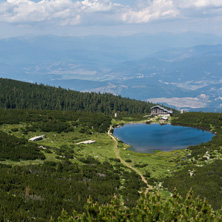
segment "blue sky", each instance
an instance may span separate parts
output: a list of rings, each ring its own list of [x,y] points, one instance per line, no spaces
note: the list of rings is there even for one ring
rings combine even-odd
[[[201,32],[222,35],[222,0],[130,0],[6,0],[0,0],[0,38],[14,36],[36,34],[41,35],[50,34],[70,36],[87,35],[127,35],[139,33],[176,32]]]

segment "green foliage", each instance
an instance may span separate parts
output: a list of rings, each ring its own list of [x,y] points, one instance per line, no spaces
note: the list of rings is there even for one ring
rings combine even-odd
[[[144,185],[145,185],[138,174],[135,174],[135,172],[125,172],[125,181],[124,185],[125,189],[122,190],[121,193],[122,194],[124,198],[124,202],[126,206],[131,207],[135,206],[136,202],[137,201],[134,201],[139,199],[139,192]]]
[[[34,132],[38,130],[45,132],[50,132],[52,131],[57,133],[74,131],[74,127],[82,127],[83,129],[82,133],[89,131],[90,129],[101,133],[107,131],[111,123],[111,119],[108,115],[93,113],[84,113],[68,111],[43,110],[21,110],[7,109],[9,110],[0,109],[0,124],[17,124],[21,122],[25,122],[30,124],[25,128],[21,130],[25,135],[29,132]],[[16,131],[15,129],[11,131]]]
[[[195,221],[197,222],[202,221],[213,221],[217,222],[222,221],[222,211],[213,211],[212,207],[208,204],[206,200],[202,201],[202,200],[198,198],[194,198],[192,190],[188,192],[184,200],[174,189],[172,196],[166,200],[162,199],[160,195],[157,193],[148,192],[147,194],[143,193],[142,194],[135,207],[129,208],[123,205],[119,199],[115,196],[109,204],[101,205],[95,202],[90,198],[85,206],[86,212],[79,214],[75,211],[74,211],[72,216],[69,216],[66,211],[62,211],[62,215],[58,218],[58,222],[63,222],[67,221],[71,222],[78,221],[96,221],[100,222],[105,221],[145,221],[176,221],[180,222]]]
[[[151,175],[151,173],[146,171],[144,175],[144,177],[150,177]],[[150,185],[150,180],[149,183]]]
[[[54,219],[59,216],[62,209],[66,210],[70,215],[74,208],[80,212],[84,212],[84,206],[86,203],[89,196],[91,196],[92,200],[101,204],[105,204],[111,200],[114,194],[122,197],[124,201],[135,203],[139,198],[137,190],[135,188],[140,190],[144,184],[138,183],[140,180],[134,172],[130,173],[126,172],[121,166],[115,166],[115,171],[113,166],[108,162],[101,163],[93,158],[88,157],[79,159],[83,164],[72,163],[67,160],[56,162],[47,161],[42,165],[17,166],[13,167],[1,164],[0,167],[0,221],[49,221],[51,215]],[[124,187],[126,188],[121,187],[121,182],[120,177],[125,180]],[[136,195],[129,196],[128,193],[135,193]],[[134,187],[131,186],[130,182],[135,183]],[[66,146],[61,148],[65,150]]]
[[[195,127],[202,129],[211,131],[215,133],[215,135],[209,143],[202,144],[195,146],[188,147],[188,150],[191,151],[191,154],[187,156],[187,159],[185,163],[186,167],[179,171],[174,172],[170,177],[164,178],[159,181],[163,182],[163,186],[168,188],[171,192],[175,186],[184,198],[191,186],[197,196],[198,194],[202,199],[206,198],[215,210],[221,208],[222,193],[221,189],[222,185],[222,163],[221,159],[222,153],[222,117],[220,113],[199,113],[185,113],[179,116],[171,122],[174,124]]]
[[[7,159],[16,161],[23,160],[31,160],[40,159],[44,160],[45,158],[44,154],[40,152],[40,150],[37,146],[36,144],[28,143],[28,141],[24,139],[21,139],[17,138],[14,136],[9,135],[1,131],[0,132],[0,161],[5,160]]]
[[[116,158],[109,158],[109,160],[117,162],[120,162],[120,159]]]
[[[46,122],[40,122],[42,123],[38,124],[37,125],[40,130],[40,131],[47,132],[51,132],[51,131],[55,132],[60,133],[64,131],[64,132],[68,132],[73,130],[74,129],[70,127],[70,124],[56,120],[52,121],[54,120],[50,120]]]
[[[123,98],[119,96],[115,96],[111,94],[84,93],[76,92],[78,91],[69,90],[47,86],[22,82],[13,80],[0,78],[0,107],[6,109],[29,109],[52,110],[65,110],[87,112],[113,114],[118,111],[119,113],[132,114],[142,114],[150,112],[151,103],[133,100],[128,98]]]
[[[143,168],[147,166],[149,164],[135,164],[134,166],[138,168]]]
[[[219,148],[222,144],[222,115],[219,113],[203,113],[201,112],[195,113],[191,112],[193,113],[185,113],[176,118],[172,121],[172,124],[177,125],[187,126],[199,128],[205,130],[211,131],[217,134],[214,136],[210,142],[196,146],[192,146],[188,148],[192,151],[192,157],[198,158],[197,157],[202,155],[203,156],[206,152],[207,151],[212,151]]]
[[[222,160],[217,160],[212,163],[201,167],[193,165],[189,165],[184,169],[178,172],[174,173],[172,177],[167,178],[163,180],[164,184],[171,192],[175,186],[176,186],[180,194],[185,197],[187,191],[192,187],[196,195],[199,195],[203,199],[206,197],[208,201],[212,205],[214,209],[221,209],[222,191],[221,189],[222,185]]]

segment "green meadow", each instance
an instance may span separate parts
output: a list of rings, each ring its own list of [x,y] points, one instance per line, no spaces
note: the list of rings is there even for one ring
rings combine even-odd
[[[21,160],[17,162],[8,160],[2,162],[15,165],[36,164],[40,164],[46,161],[62,161],[67,153],[73,153],[74,158],[69,160],[72,162],[76,162],[80,163],[79,158],[91,156],[101,162],[108,161],[112,163],[116,157],[114,141],[111,138],[107,133],[100,133],[91,131],[91,133],[81,133],[79,128],[77,127],[71,132],[63,132],[59,133],[55,132],[48,132],[40,131],[23,133],[22,130],[23,129],[31,124],[22,123],[18,124],[5,124],[0,126],[0,130],[14,136],[21,138],[29,139],[36,136],[46,135],[45,139],[34,142],[30,142],[38,145],[46,158],[45,160],[37,160],[29,161]],[[131,147],[119,140],[118,145],[121,158],[140,171],[148,180],[152,181],[152,178],[158,179],[172,175],[172,173],[183,168],[184,163],[184,159],[189,151],[187,150],[176,150],[169,152],[156,152],[148,154],[132,152],[127,148]],[[129,123],[131,122],[136,123],[135,118],[130,117],[126,117],[121,120],[112,120],[112,125]],[[77,144],[87,140],[92,140],[96,143],[88,144]],[[143,122],[148,120],[142,120],[136,122]],[[157,119],[152,120],[157,122]]]

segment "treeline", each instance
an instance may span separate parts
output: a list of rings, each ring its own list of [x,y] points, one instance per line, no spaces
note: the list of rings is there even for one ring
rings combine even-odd
[[[112,95],[107,93],[103,94],[97,93],[83,93],[71,90],[62,89],[61,87],[57,88],[49,86],[28,83],[7,79],[0,78],[0,107],[6,109],[30,109],[53,110],[66,110],[87,112],[98,113],[112,114],[115,112],[121,112],[129,114],[141,114],[150,113],[150,108],[153,104],[146,102],[139,101]]]
[[[190,150],[192,150],[192,157],[198,158],[197,157],[202,155],[203,156],[207,151],[210,152],[216,150],[220,149],[219,148],[222,144],[222,127],[221,129],[222,123],[222,114],[220,113],[204,113],[200,112],[194,113],[195,112],[191,112],[189,113],[185,113],[172,120],[172,124],[177,125],[187,126],[194,127],[209,131],[211,131],[216,134],[215,135],[210,142],[207,143],[189,147]]]
[[[46,162],[42,165],[17,166],[13,167],[1,164],[0,167],[0,221],[49,221],[51,217],[56,218],[60,215],[62,209],[66,210],[70,215],[75,208],[79,212],[85,212],[84,206],[90,196],[92,200],[101,204],[105,204],[109,202],[115,194],[123,201],[129,202],[129,205],[134,206],[139,197],[139,192],[134,188],[141,190],[144,186],[144,182],[139,182],[135,172],[128,173],[120,164],[111,165],[108,161],[101,163],[94,159],[88,157],[87,159],[79,158],[82,164],[72,163],[67,160],[60,162]],[[122,184],[124,180],[129,182]],[[131,193],[134,195],[129,195]]]
[[[212,113],[194,112],[185,112],[187,113],[179,114],[176,118],[172,120],[172,124],[176,124],[188,126],[198,127],[202,129],[208,130],[212,130],[212,126],[214,126],[214,131],[217,130],[218,130],[222,131],[221,127],[220,127],[222,123],[222,114],[220,113]]]
[[[109,116],[102,114],[94,113],[78,112],[66,111],[44,110],[23,110],[15,109],[17,110],[11,109],[6,110],[4,109],[0,109],[0,124],[18,124],[22,122],[26,122],[30,125],[23,129],[22,129],[24,134],[30,131],[34,131],[34,132],[38,130],[46,132],[50,132],[51,131],[60,133],[63,132],[69,132],[74,130],[74,127],[82,127],[82,132],[86,132],[90,129],[99,132],[103,132],[107,131],[111,123],[111,119]]]

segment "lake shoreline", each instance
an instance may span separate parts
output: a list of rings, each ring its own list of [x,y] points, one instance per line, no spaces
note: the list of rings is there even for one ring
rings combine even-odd
[[[149,153],[167,151],[186,149],[191,146],[199,145],[199,144],[208,142],[213,138],[214,134],[211,132],[201,129],[193,127],[173,125],[174,124],[168,123],[163,125],[156,123],[147,124],[143,122],[138,122],[136,123],[128,123],[120,126],[114,129],[114,136],[118,138],[119,141],[121,141],[129,146],[127,149],[133,152],[140,153]],[[121,132],[125,130],[126,132]]]

